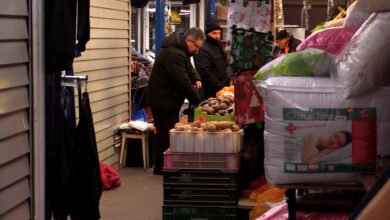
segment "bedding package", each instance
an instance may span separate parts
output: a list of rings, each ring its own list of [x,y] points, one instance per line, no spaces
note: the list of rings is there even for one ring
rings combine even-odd
[[[387,100],[390,93],[390,87],[385,87],[369,95],[348,99],[341,97],[337,91],[339,87],[334,79],[319,77],[272,77],[264,81],[254,81],[263,98],[265,105],[265,172],[267,180],[270,184],[333,182],[357,182],[360,172],[375,171],[375,161],[377,155],[390,155],[390,105]]]

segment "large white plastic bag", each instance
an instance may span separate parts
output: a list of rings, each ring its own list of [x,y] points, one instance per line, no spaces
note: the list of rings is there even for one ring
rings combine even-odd
[[[316,108],[376,108],[377,120],[377,153],[383,155],[390,155],[390,136],[387,134],[390,130],[390,104],[387,100],[390,93],[390,88],[386,87],[372,94],[357,98],[349,99],[345,99],[337,95],[336,91],[338,86],[337,82],[329,78],[317,77],[272,77],[265,81],[255,81],[255,85],[260,88],[266,109],[265,110],[265,174],[270,184],[298,183],[307,182],[345,182],[357,180],[358,174],[354,173],[286,173],[284,170],[284,163],[286,160],[286,151],[283,140],[288,126],[282,117],[283,113],[283,108],[296,108],[306,110]],[[328,133],[326,129],[335,130],[333,126],[324,126],[324,133]],[[308,129],[322,129],[317,127],[302,126]],[[349,163],[350,159],[346,158],[342,163]],[[302,125],[309,124],[304,122],[296,123]],[[341,124],[337,123],[338,127],[343,125],[342,121]],[[321,121],[315,124],[322,124]],[[334,125],[334,122],[328,122]],[[337,158],[339,161],[343,158]]]
[[[372,12],[377,12],[386,11],[390,10],[390,1],[388,0],[358,0],[356,4],[357,4],[358,7],[364,7],[371,11]]]
[[[342,86],[341,93],[344,98],[349,98],[365,94],[371,91],[378,89],[382,86],[387,85],[390,81],[390,62],[390,43],[388,42],[390,38],[390,12],[384,12],[372,15],[357,32],[351,41],[337,58],[337,68],[336,77]]]
[[[346,12],[345,26],[348,27],[354,27],[358,28],[369,18],[372,13],[372,10],[368,8],[365,4],[357,4],[357,2],[354,2],[354,3],[350,5]]]

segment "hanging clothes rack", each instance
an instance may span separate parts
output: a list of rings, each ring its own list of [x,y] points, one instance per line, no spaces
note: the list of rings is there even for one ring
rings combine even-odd
[[[64,73],[61,77],[62,81],[61,84],[64,86],[68,86],[75,87],[74,81],[75,79],[77,84],[78,98],[80,104],[81,102],[81,95],[82,97],[81,88],[81,83],[82,81],[85,82],[85,92],[87,91],[87,87],[88,75],[78,75],[80,76],[64,75]],[[70,82],[71,81],[73,82]]]

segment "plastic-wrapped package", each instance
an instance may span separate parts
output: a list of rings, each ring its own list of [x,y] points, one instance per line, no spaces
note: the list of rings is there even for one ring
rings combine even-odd
[[[345,18],[339,18],[341,19],[332,20],[325,23],[324,26],[325,28],[340,27],[344,26],[345,22]]]
[[[358,0],[356,4],[357,4],[358,7],[364,7],[368,9],[372,12],[377,12],[386,11],[390,10],[390,1],[388,0]]]
[[[326,220],[348,220],[349,218],[349,213],[335,212],[331,212],[309,211],[297,210],[296,215],[296,219],[303,220],[319,220],[317,219]],[[271,209],[255,220],[285,220],[289,219],[288,212],[288,208],[287,203],[283,205],[277,206]]]
[[[363,4],[357,4],[357,2],[352,3],[346,12],[347,16],[346,14],[345,26],[350,27],[354,27],[359,28],[370,16],[372,12],[368,7]]]
[[[272,77],[264,81],[253,81],[262,94],[265,105],[265,161],[264,159],[266,177],[269,184],[333,182],[353,182],[358,181],[359,171],[367,171],[375,168],[376,154],[385,155],[390,155],[390,137],[388,133],[390,129],[390,104],[387,99],[390,92],[390,87],[384,88],[372,94],[352,99],[344,99],[337,94],[338,84],[334,79],[319,77]]]
[[[390,12],[385,12],[381,13],[373,14],[356,33],[350,42],[340,54],[337,58],[337,68],[336,77],[342,86],[340,92],[344,98],[356,97],[377,89],[390,83],[389,65],[390,55],[390,45],[388,41],[390,38]]]
[[[330,76],[330,68],[334,62],[334,56],[326,52],[326,51],[314,48],[308,48],[298,52],[290,53],[282,57],[280,57],[263,66],[256,74],[254,78],[258,80],[265,79],[272,76]]]
[[[321,49],[327,52],[335,55],[339,54],[350,41],[353,36],[357,30],[357,28],[351,27],[340,27],[338,28],[332,28],[324,29],[320,31],[316,32],[311,35],[306,39],[297,47],[297,51],[300,51],[306,48],[314,48]]]

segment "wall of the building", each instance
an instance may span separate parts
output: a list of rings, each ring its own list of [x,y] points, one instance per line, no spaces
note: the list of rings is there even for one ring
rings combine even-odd
[[[129,119],[129,99],[130,83],[129,76],[130,72],[129,65],[130,61],[129,54],[129,47],[130,43],[129,34],[129,0],[90,0],[90,6],[91,38],[87,45],[87,50],[78,58],[74,61],[74,70],[77,75],[89,75],[87,87],[90,97],[91,108],[93,113],[94,126],[100,161],[112,165],[116,165],[118,161],[118,150],[114,146],[114,142],[113,135],[118,126]],[[76,106],[78,106],[76,97]]]
[[[30,117],[29,112],[31,103],[29,99],[30,90],[29,81],[29,56],[28,43],[29,39],[28,30],[29,18],[27,1],[23,0],[14,0],[10,1],[0,1],[0,110],[0,219],[13,219],[22,220],[31,218],[30,209],[31,188],[30,183],[30,164],[31,158],[30,141]]]

